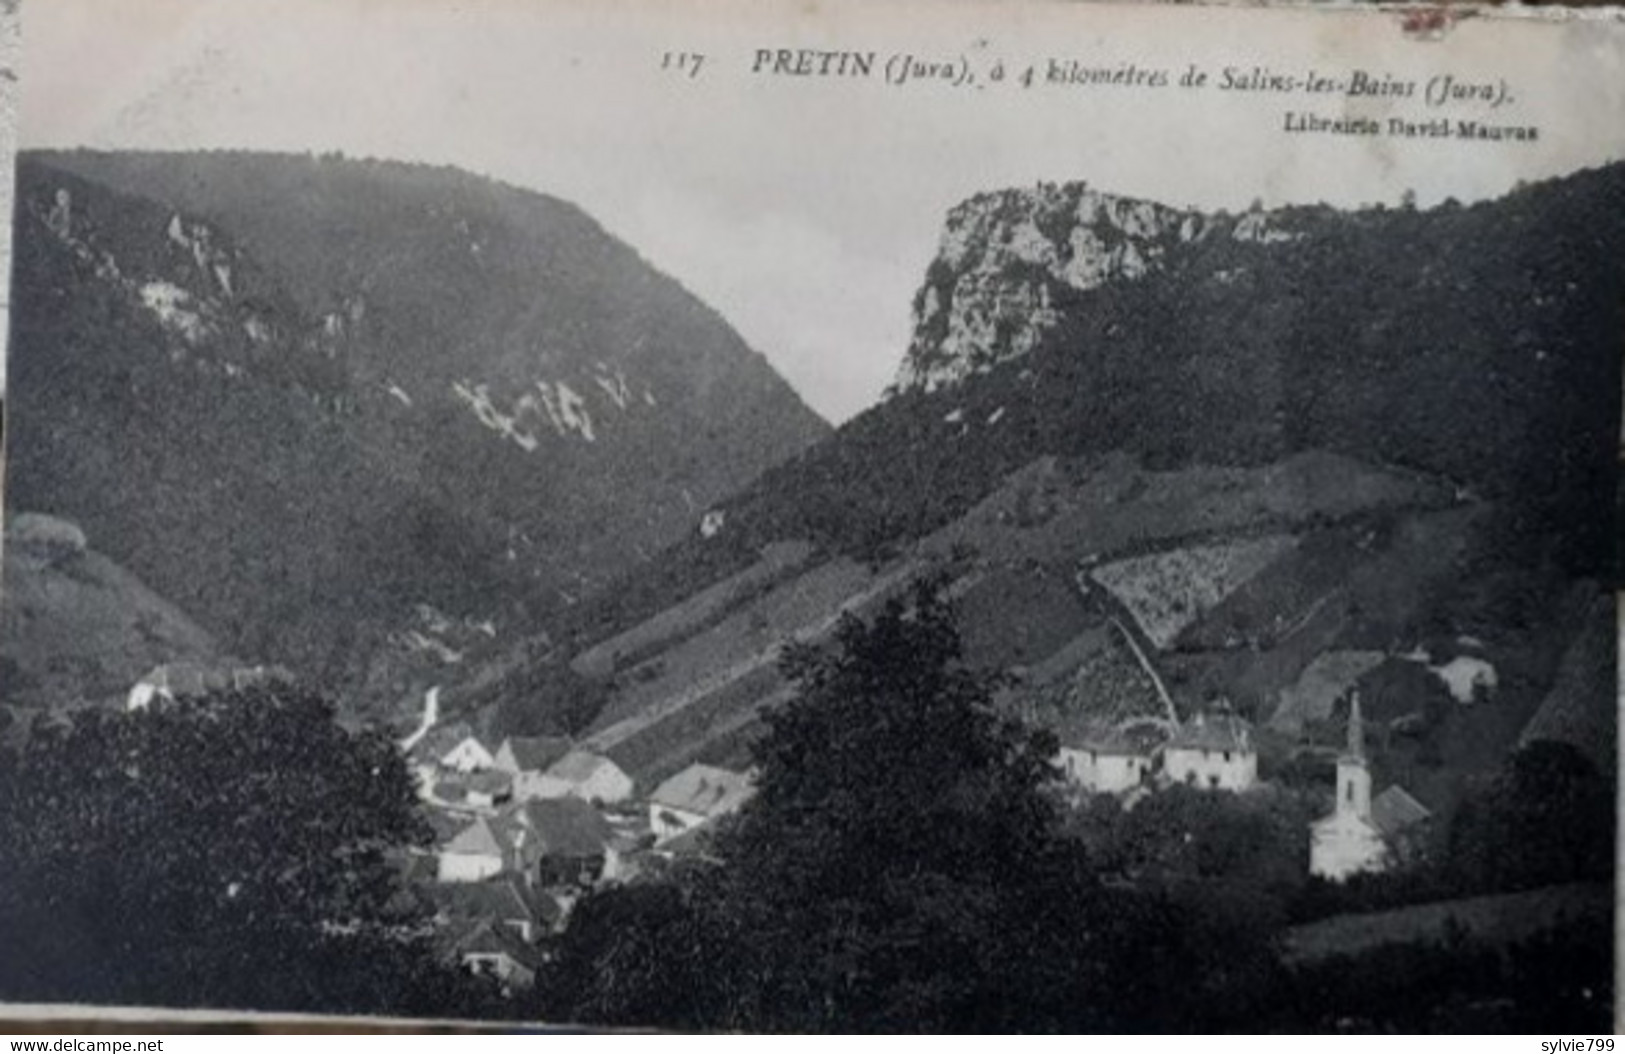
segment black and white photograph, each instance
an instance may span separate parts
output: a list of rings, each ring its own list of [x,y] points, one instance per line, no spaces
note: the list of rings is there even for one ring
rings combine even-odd
[[[29,0],[23,5],[4,412],[4,533],[0,556],[0,1012],[217,1011],[695,1032],[1613,1033],[1617,696],[1616,554],[1625,280],[1625,21],[1436,10],[1267,9],[1042,2],[538,0]]]

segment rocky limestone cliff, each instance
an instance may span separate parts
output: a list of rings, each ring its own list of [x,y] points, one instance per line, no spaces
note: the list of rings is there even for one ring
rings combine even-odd
[[[980,194],[951,209],[939,251],[914,302],[914,335],[894,385],[896,391],[934,391],[1031,351],[1058,319],[1055,303],[1058,290],[1086,291],[1118,282],[1133,282],[1159,269],[1184,247],[1216,239],[1270,243],[1296,237],[1282,215],[1255,208],[1241,215],[1209,214],[1103,193],[1081,182]]]
[[[8,441],[8,503],[69,518],[105,543],[107,555],[199,620],[235,655],[280,664],[361,708],[422,696],[416,675],[437,676],[495,638],[526,638],[586,596],[696,530],[706,509],[829,430],[723,318],[567,202],[446,168],[260,154],[76,154],[26,155],[20,160]]]

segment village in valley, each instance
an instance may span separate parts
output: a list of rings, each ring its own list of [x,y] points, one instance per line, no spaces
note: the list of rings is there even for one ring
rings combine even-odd
[[[1397,182],[1373,203],[1139,197],[1050,167],[933,197],[903,179],[863,208],[929,215],[898,344],[819,332],[815,345],[896,356],[837,424],[711,305],[586,211],[540,186],[437,163],[247,149],[103,150],[33,150],[19,161],[0,643],[0,945],[0,1000],[522,1020],[721,1031],[1533,1030],[1609,1019],[1616,781],[1618,331],[1625,326],[1625,162],[1424,206]],[[864,211],[817,232],[834,243],[871,222]],[[843,279],[826,315],[865,312]],[[789,299],[815,290],[789,258]]]
[[[510,991],[530,986],[552,939],[562,933],[579,898],[597,888],[653,876],[704,854],[705,838],[716,821],[737,811],[752,795],[751,774],[695,763],[650,788],[640,788],[613,760],[580,748],[564,737],[508,736],[495,743],[482,739],[465,721],[433,724],[439,689],[428,690],[423,725],[398,745],[408,762],[433,839],[430,845],[392,850],[405,895],[433,919],[445,959],[495,979]],[[212,693],[291,684],[295,678],[281,667],[236,667],[175,663],[158,666],[131,688],[125,707],[130,713]]]
[[[595,890],[668,876],[675,869],[710,862],[706,846],[717,828],[753,797],[755,774],[743,752],[734,768],[700,762],[654,769],[659,779],[641,781],[616,762],[616,736],[481,736],[468,720],[444,718],[438,686],[425,691],[418,727],[397,743],[410,768],[433,843],[392,851],[404,892],[432,921],[444,960],[497,980],[510,994],[530,987],[568,925],[577,902]],[[1136,605],[1130,591],[1121,611],[1090,634],[1085,650],[1059,651],[1050,664],[1066,673],[1021,667],[999,705],[1056,735],[1054,792],[1063,808],[1080,809],[1110,799],[1125,811],[1170,788],[1227,796],[1267,795],[1277,788],[1260,771],[1261,732],[1221,696],[1193,709],[1185,719],[1156,667],[1155,606]],[[1397,781],[1375,788],[1359,691],[1379,667],[1418,674],[1462,711],[1494,706],[1499,678],[1480,641],[1462,636],[1446,661],[1434,663],[1424,648],[1403,654],[1326,652],[1281,692],[1263,739],[1336,768],[1327,810],[1301,832],[1308,875],[1335,884],[1414,861],[1433,834],[1433,812]],[[279,667],[215,667],[177,662],[159,666],[132,687],[125,705],[129,711],[208,692],[292,683],[292,674]],[[1383,739],[1416,731],[1420,712],[1381,722]],[[1113,708],[1079,704],[1079,691],[1108,696]]]
[[[526,987],[545,958],[550,938],[563,932],[578,898],[605,884],[626,883],[704,857],[708,834],[752,797],[752,774],[695,762],[652,788],[641,788],[612,760],[554,737],[509,737],[492,744],[460,725],[431,729],[404,742],[436,838],[433,847],[404,851],[400,864],[412,892],[432,904],[446,952],[474,972],[488,972],[509,986]],[[1062,795],[1075,801],[1094,795],[1115,796],[1127,809],[1164,787],[1183,786],[1217,794],[1245,794],[1261,788],[1253,725],[1222,702],[1182,723],[1145,718],[1112,728],[1093,721],[1058,729]],[[1310,874],[1336,882],[1404,860],[1426,834],[1431,812],[1397,782],[1374,794],[1357,688],[1346,678],[1319,683],[1325,713],[1339,697],[1348,713],[1346,746],[1336,757],[1336,790],[1333,810],[1306,830]],[[1495,687],[1495,668],[1481,659],[1459,658],[1434,672],[1463,706],[1488,703]]]

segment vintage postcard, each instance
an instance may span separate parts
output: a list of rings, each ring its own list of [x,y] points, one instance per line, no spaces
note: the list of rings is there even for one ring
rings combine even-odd
[[[26,7],[6,401],[5,545],[0,603],[0,1002],[758,1031],[1611,1031],[1616,757],[1614,554],[1625,274],[1625,22],[1459,12],[996,4],[612,0],[51,0]]]

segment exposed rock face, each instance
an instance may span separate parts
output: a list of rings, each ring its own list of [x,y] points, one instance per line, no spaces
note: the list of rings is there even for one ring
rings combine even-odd
[[[1080,187],[1005,190],[981,195],[955,208],[916,300],[917,327],[891,398],[844,424],[835,436],[726,503],[727,537],[760,545],[779,537],[810,537],[864,557],[942,527],[1035,457],[1128,454],[1155,468],[1264,465],[1312,449],[1451,479],[1468,496],[1517,503],[1520,527],[1562,545],[1564,560],[1593,574],[1614,521],[1607,500],[1617,472],[1620,332],[1625,305],[1617,254],[1625,236],[1625,166],[1613,165],[1515,189],[1501,198],[1464,205],[1339,210],[1315,205],[1215,216],[1101,195]]]
[[[1268,243],[1290,240],[1296,235],[1279,215],[1256,209],[1240,216],[1214,215],[1103,193],[1080,182],[978,195],[950,210],[941,246],[914,303],[915,333],[894,385],[897,390],[937,390],[1006,360],[1028,354],[1057,322],[1056,295],[1060,290],[1086,291],[1121,282],[1132,282],[1160,269],[1183,248],[1212,239]]]
[[[284,663],[325,690],[412,691],[377,670],[464,652],[466,634],[424,645],[421,609],[518,636],[698,527],[702,512],[829,429],[717,314],[569,203],[450,169],[265,154],[67,154],[25,156],[20,163],[8,481],[13,507],[46,509],[79,522],[101,547],[248,660]]]

